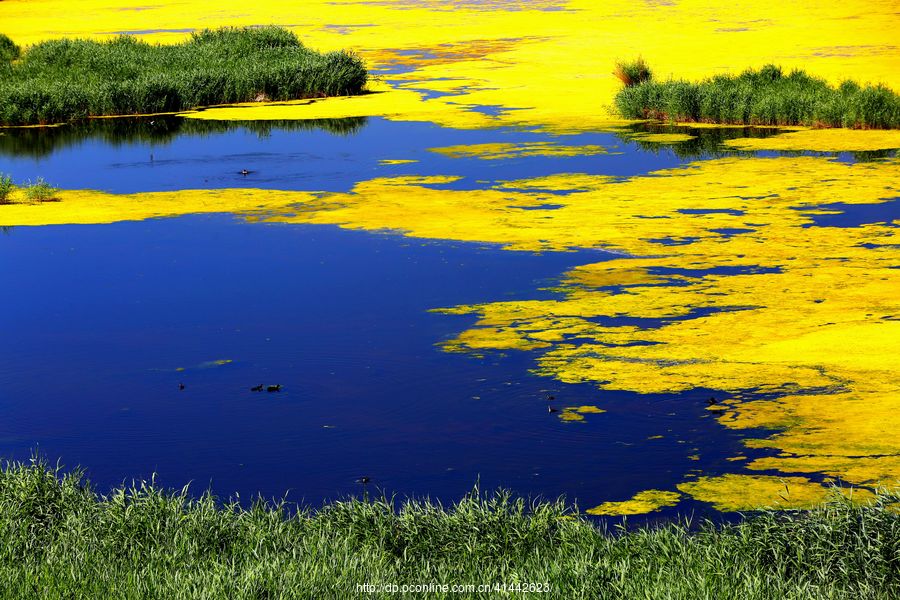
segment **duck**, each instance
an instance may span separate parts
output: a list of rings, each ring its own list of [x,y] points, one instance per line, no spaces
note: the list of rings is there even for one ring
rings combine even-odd
[[[271,385],[267,386],[266,391],[269,392],[277,392],[281,390],[281,385],[279,384],[275,384],[277,385]]]
[[[555,400],[555,396],[551,395],[547,397],[548,405],[548,413],[554,413],[558,412],[558,409],[549,404],[551,402]]]
[[[367,476],[362,476],[356,480],[357,483],[366,484],[370,483],[371,479]]]
[[[179,390],[184,390],[185,388],[185,384],[183,383],[179,383]]]
[[[717,404],[717,399],[714,397],[709,397],[706,402],[708,405],[712,405]]]
[[[261,392],[263,389],[263,384],[259,384],[259,385],[252,387],[249,389],[253,392]]]
[[[252,172],[246,169],[242,169],[240,172],[241,175],[245,176],[251,173]]]

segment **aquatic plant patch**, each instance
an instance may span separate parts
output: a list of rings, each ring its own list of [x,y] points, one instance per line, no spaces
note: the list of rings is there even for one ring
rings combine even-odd
[[[305,47],[294,33],[276,27],[226,28],[197,32],[186,42],[170,45],[154,45],[125,34],[107,41],[64,39],[41,42],[27,49],[19,60],[0,65],[0,125],[50,124],[103,115],[127,115],[172,112],[210,105],[258,101],[279,101],[315,97],[357,94],[363,91],[368,75],[362,60],[353,53],[342,51],[320,53]]]
[[[615,107],[624,118],[752,125],[813,126],[856,128],[900,128],[900,96],[884,85],[862,85],[848,79],[836,87],[801,70],[784,73],[780,67],[769,64],[758,70],[748,69],[738,75],[719,75],[697,82],[678,80],[654,81],[647,75],[646,79],[622,88],[615,98]]]

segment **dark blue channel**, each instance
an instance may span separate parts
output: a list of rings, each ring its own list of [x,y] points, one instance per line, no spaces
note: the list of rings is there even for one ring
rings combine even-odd
[[[378,488],[401,494],[457,500],[478,481],[487,489],[503,486],[523,495],[565,496],[586,508],[602,500],[625,499],[646,488],[672,489],[691,469],[726,470],[725,458],[742,452],[738,434],[719,427],[705,407],[708,393],[662,396],[601,392],[589,385],[564,385],[529,373],[536,355],[525,352],[491,353],[481,358],[444,352],[436,345],[474,324],[474,317],[428,312],[436,307],[519,298],[552,298],[547,290],[571,266],[606,259],[601,252],[531,254],[478,245],[423,241],[325,226],[249,224],[228,216],[207,215],[93,226],[13,227],[0,236],[0,276],[5,288],[0,315],[0,456],[26,458],[35,449],[70,466],[83,465],[100,489],[158,472],[161,484],[176,487],[193,480],[196,492],[209,487],[221,495],[288,497],[313,504],[359,492],[355,479],[366,474]],[[546,410],[548,393],[559,406],[591,404],[608,410],[568,424]],[[250,392],[258,384],[282,384],[281,393]]]

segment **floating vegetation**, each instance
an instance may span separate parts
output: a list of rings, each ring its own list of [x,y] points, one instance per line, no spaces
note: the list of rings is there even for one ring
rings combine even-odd
[[[825,489],[816,479],[823,474],[866,487],[891,484],[900,474],[896,402],[899,343],[895,227],[885,222],[849,227],[816,227],[814,216],[840,201],[851,207],[888,202],[900,184],[900,164],[896,159],[852,164],[816,156],[769,158],[724,157],[619,180],[573,174],[570,193],[552,195],[557,208],[546,211],[528,210],[548,194],[539,188],[564,186],[565,177],[536,178],[537,192],[517,181],[518,192],[504,189],[457,190],[435,187],[458,178],[450,176],[405,176],[359,182],[350,193],[316,193],[261,190],[193,190],[125,195],[88,191],[63,191],[57,204],[2,206],[0,223],[11,226],[57,223],[95,223],[202,212],[237,212],[252,220],[331,224],[355,229],[400,231],[415,237],[498,243],[510,249],[536,251],[599,248],[615,252],[614,258],[580,266],[565,274],[554,299],[521,299],[447,308],[446,313],[477,315],[476,324],[445,343],[445,350],[483,355],[486,351],[535,350],[537,373],[569,383],[591,383],[602,389],[667,394],[711,388],[729,395],[714,414],[725,427],[748,431],[747,447],[770,450],[736,466],[751,475],[761,471],[811,475],[809,485]],[[705,487],[702,500],[716,504],[715,493],[730,494],[728,486]],[[688,241],[675,247],[668,240],[675,231]],[[643,319],[641,328],[627,321],[629,317]],[[853,352],[833,352],[834,347],[851,347]]]
[[[429,149],[431,151],[452,158],[476,158],[484,160],[499,160],[526,157],[556,157],[589,156],[609,153],[607,149],[597,145],[570,146],[541,141],[543,142],[469,144]]]
[[[216,359],[202,362],[198,364],[188,367],[178,367],[174,370],[177,372],[183,372],[188,370],[209,369],[228,365],[233,363],[233,359]]]
[[[333,0],[309,0],[300,5],[264,0],[255,3],[222,0],[212,13],[204,3],[161,0],[153,3],[85,1],[82,5],[88,18],[73,19],[67,0],[45,0],[40,3],[0,2],[0,22],[4,31],[23,48],[59,34],[104,39],[121,32],[135,31],[135,14],[140,14],[142,40],[165,43],[181,42],[199,25],[214,28],[236,23],[259,24],[275,22],[291,24],[309,47],[329,50],[353,46],[374,72],[381,71],[390,82],[371,86],[385,93],[283,106],[248,105],[238,109],[215,109],[207,118],[314,118],[379,115],[394,119],[425,120],[453,127],[524,126],[555,132],[596,131],[615,117],[606,110],[621,85],[610,67],[629,49],[638,49],[659,77],[672,73],[693,81],[709,76],[713,64],[739,70],[768,63],[782,64],[788,70],[801,67],[834,83],[850,75],[858,81],[881,81],[896,90],[900,84],[900,71],[896,67],[896,14],[891,5],[851,0],[816,7],[814,28],[809,10],[799,4],[784,4],[775,10],[766,2],[717,5],[714,11],[698,10],[691,4],[648,2],[626,4],[577,1],[559,4],[558,10],[544,10],[548,2],[459,3],[431,2],[404,2],[400,11],[397,2],[346,2],[346,10],[336,12]],[[477,111],[481,106],[498,107],[492,116]],[[765,18],[748,18],[753,13],[765,14]],[[588,63],[570,57],[587,56]],[[418,92],[400,86],[414,84]]]
[[[814,129],[780,133],[772,136],[748,138],[733,138],[723,141],[724,146],[739,150],[757,151],[762,150],[871,153],[881,151],[895,150],[900,148],[900,130],[881,130],[875,131],[836,129]],[[885,152],[881,156],[888,156]]]
[[[209,108],[186,115],[198,121],[279,120],[374,115],[467,128],[512,125],[563,133],[610,131],[653,151],[718,158],[633,177],[566,172],[495,183],[485,189],[453,190],[441,185],[462,179],[452,171],[357,181],[349,194],[266,190],[196,190],[119,196],[96,191],[61,191],[59,203],[2,206],[2,224],[99,223],[206,212],[234,212],[254,221],[337,224],[345,228],[395,231],[413,237],[494,243],[518,251],[608,250],[615,259],[582,265],[563,275],[553,294],[446,308],[446,313],[472,315],[478,321],[443,347],[482,358],[492,351],[533,351],[540,375],[614,391],[671,394],[709,388],[729,394],[710,414],[724,426],[746,432],[747,459],[732,466],[741,473],[684,478],[682,493],[720,507],[735,506],[736,489],[747,490],[746,506],[761,506],[779,499],[787,476],[792,499],[808,504],[827,495],[826,475],[871,488],[900,478],[897,410],[897,324],[895,223],[863,223],[856,227],[818,227],[815,218],[889,201],[900,183],[898,164],[889,154],[900,146],[896,131],[787,131],[710,127],[707,135],[678,131],[643,123],[644,141],[632,125],[613,120],[599,109],[612,99],[619,85],[607,68],[584,74],[583,62],[559,59],[586,51],[599,66],[613,62],[592,40],[617,36],[610,48],[643,48],[658,73],[680,73],[696,81],[710,74],[696,56],[711,55],[738,31],[743,43],[729,45],[729,64],[736,69],[773,62],[804,67],[834,83],[851,72],[856,79],[898,85],[892,9],[852,0],[818,8],[819,26],[811,29],[807,12],[790,6],[768,11],[766,22],[747,22],[748,5],[721,5],[708,20],[686,5],[577,3],[577,10],[484,12],[467,5],[435,15],[434,2],[397,11],[394,3],[349,3],[354,20],[373,25],[355,30],[352,40],[374,67],[397,68],[396,82],[374,81],[369,95]],[[885,87],[830,86],[813,77],[769,70],[762,75],[787,86],[772,104],[760,103],[761,119],[803,119],[820,98],[836,98],[825,113],[847,125],[877,126],[891,100]],[[93,20],[71,21],[62,0],[49,0],[26,12],[18,2],[0,2],[0,18],[20,43],[34,43],[53,30],[103,36],[126,29],[133,16],[117,7],[89,3]],[[186,23],[268,22],[272,4],[224,1],[214,14],[198,3],[161,2],[145,12],[148,41],[181,41]],[[581,156],[585,146],[546,143],[454,146],[447,158],[515,159],[524,156]],[[349,40],[328,26],[334,3],[315,0],[300,6],[305,38],[324,48],[342,47]],[[761,150],[882,152],[871,165],[808,156],[755,157],[748,153]],[[718,118],[740,108],[740,93],[715,98]],[[815,92],[793,113],[790,81]],[[671,96],[693,110],[691,91],[674,83]],[[631,90],[657,84],[635,75]],[[722,80],[739,92],[741,75]],[[673,37],[693,42],[675,49]]]
[[[564,421],[584,421],[584,414],[601,414],[607,412],[603,409],[592,405],[584,405],[582,406],[578,406],[564,407],[562,411],[559,414],[559,418]]]
[[[638,515],[658,511],[663,508],[677,505],[682,496],[677,492],[658,490],[646,490],[638,493],[628,500],[616,502],[607,502],[586,511],[587,514],[602,516]]]
[[[65,39],[45,41],[28,48],[20,59],[8,66],[0,82],[0,125],[20,125],[57,123],[99,115],[122,115],[175,112],[208,105],[358,94],[364,89],[368,75],[362,60],[354,54],[342,51],[323,54],[306,48],[292,32],[278,27],[225,28],[194,33],[188,42],[170,45],[152,45],[126,34],[104,42],[79,39]]]
[[[884,85],[863,85],[847,80],[836,87],[799,69],[786,74],[778,66],[770,64],[758,70],[748,69],[738,75],[718,75],[696,83],[680,80],[654,81],[647,78],[638,83],[626,84],[615,97],[615,105],[620,114],[625,118],[732,124],[783,126],[819,126],[853,128],[900,128],[900,96]]]
[[[717,509],[723,511],[749,511],[764,508],[781,510],[788,509],[810,509],[827,500],[831,493],[841,493],[852,501],[865,504],[873,500],[874,494],[868,490],[857,488],[828,488],[803,477],[732,474],[713,477],[701,477],[696,480],[678,484],[678,489],[699,500],[712,502]]]

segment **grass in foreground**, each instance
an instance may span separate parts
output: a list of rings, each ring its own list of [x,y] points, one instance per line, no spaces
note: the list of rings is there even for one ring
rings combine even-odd
[[[39,460],[28,464],[6,463],[0,471],[0,597],[71,598],[306,598],[393,597],[387,593],[359,594],[357,584],[416,584],[549,583],[551,598],[896,598],[900,592],[900,515],[895,511],[898,495],[882,494],[874,505],[856,506],[836,496],[833,501],[809,512],[763,512],[735,525],[707,525],[692,529],[680,524],[606,533],[576,514],[561,501],[527,503],[500,493],[490,498],[474,493],[449,509],[428,501],[410,501],[398,507],[388,500],[334,502],[317,511],[291,511],[286,504],[257,503],[247,510],[235,503],[220,505],[209,494],[193,500],[186,491],[168,493],[146,482],[99,496],[78,473],[65,474]],[[476,597],[475,593],[436,593],[427,597]]]
[[[367,80],[367,71],[361,59],[352,53],[342,51],[323,54],[306,48],[292,32],[278,27],[228,28],[197,32],[186,42],[173,45],[150,45],[131,36],[120,36],[106,42],[77,39],[47,40],[27,49],[18,60],[0,60],[0,125],[19,125],[57,123],[91,116],[141,114],[181,111],[202,106],[264,100],[278,101],[311,97],[356,94],[361,92]],[[4,44],[0,38],[0,53],[14,55]]]
[[[615,107],[624,118],[728,124],[864,128],[900,128],[900,96],[883,85],[862,85],[848,80],[836,87],[799,69],[786,74],[776,65],[767,65],[758,70],[747,70],[738,75],[719,75],[697,83],[680,80],[655,81],[648,75],[646,79],[624,87],[615,97]]]

